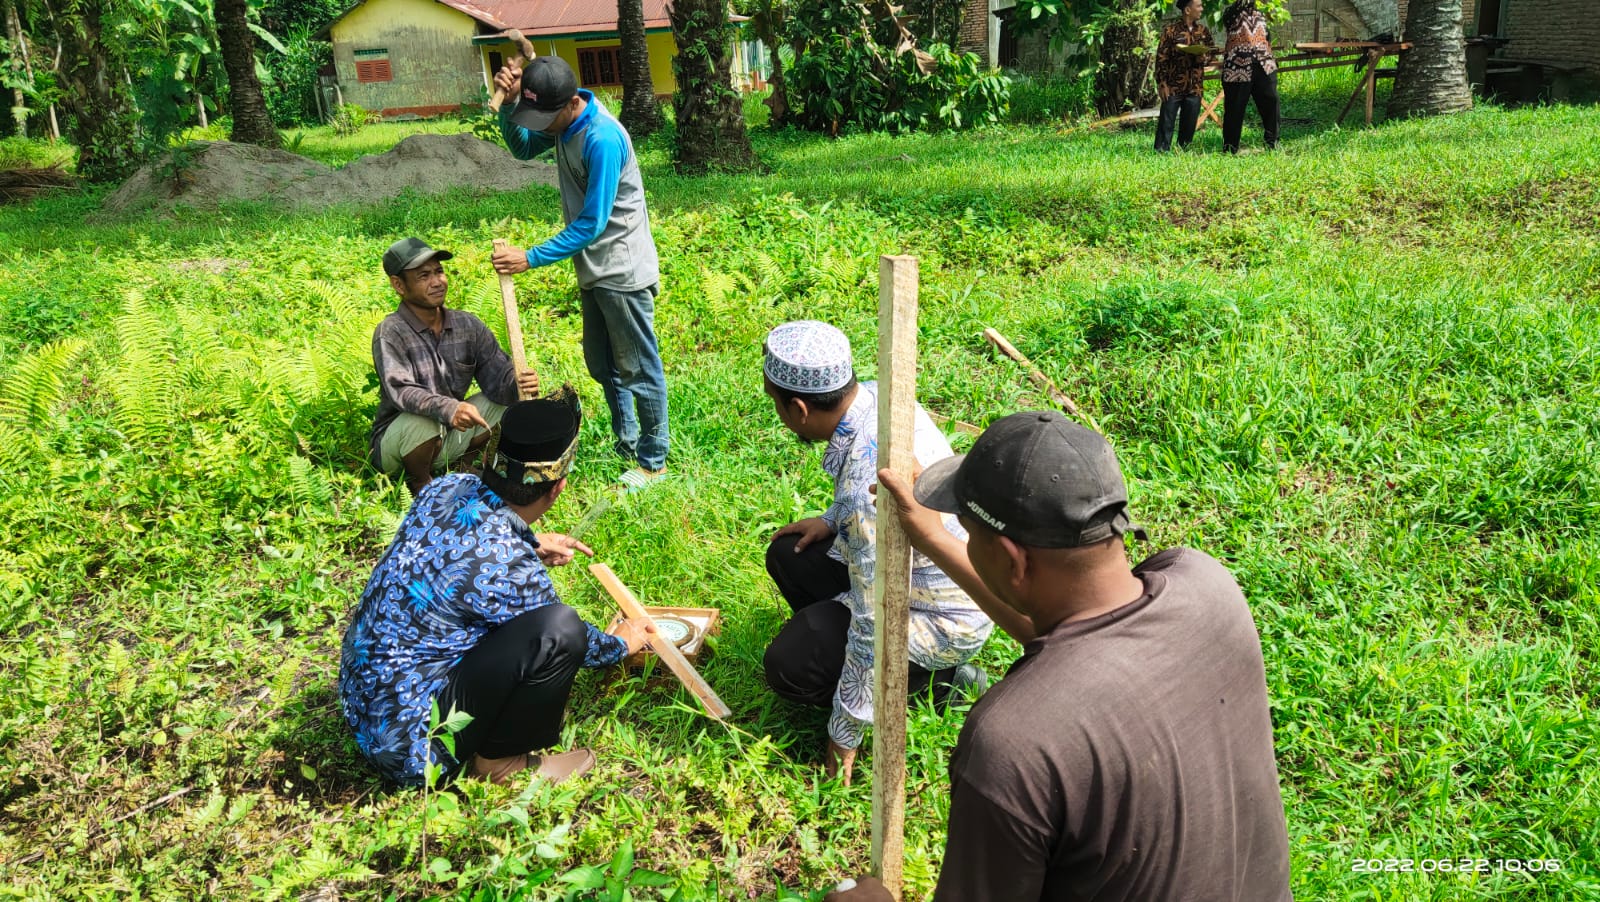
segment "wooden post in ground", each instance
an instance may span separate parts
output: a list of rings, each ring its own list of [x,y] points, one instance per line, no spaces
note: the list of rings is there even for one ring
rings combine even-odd
[[[1365,124],[1370,127],[1372,123],[1375,95],[1376,69],[1382,55],[1380,50],[1370,48],[1367,52],[1367,65],[1365,75]]]
[[[506,324],[509,349],[516,373],[520,377],[521,372],[527,368],[527,364],[515,292],[515,285],[512,276],[503,273],[498,275]],[[505,239],[493,239],[493,249],[497,252],[506,249],[509,245]],[[529,395],[518,385],[518,400],[527,400]]]
[[[911,547],[895,515],[893,497],[881,491],[877,494],[876,570],[874,582],[874,734],[872,806],[872,869],[897,900],[901,897],[905,788],[906,711]],[[878,467],[892,469],[909,481],[915,466],[913,443],[916,406],[916,331],[918,272],[916,257],[883,255],[880,260],[880,296],[878,362]]]

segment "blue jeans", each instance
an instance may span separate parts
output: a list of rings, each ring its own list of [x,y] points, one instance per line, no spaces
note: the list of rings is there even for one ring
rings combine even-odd
[[[664,468],[668,451],[668,424],[666,384],[653,325],[653,305],[658,286],[632,291],[617,291],[598,287],[581,291],[583,324],[582,344],[586,366],[591,377],[602,386],[609,408],[617,453],[648,470]]]

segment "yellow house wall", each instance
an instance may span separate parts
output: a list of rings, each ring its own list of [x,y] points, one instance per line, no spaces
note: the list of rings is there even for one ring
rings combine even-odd
[[[375,111],[436,113],[476,99],[483,89],[480,55],[470,42],[476,28],[472,18],[431,0],[369,0],[333,26],[330,33],[337,76],[344,101]],[[355,49],[387,48],[393,81],[361,83],[356,78]]]
[[[647,34],[647,46],[650,58],[653,90],[658,97],[668,97],[676,91],[676,84],[672,69],[672,60],[676,53],[676,44],[670,31]],[[532,42],[536,53],[557,56],[567,62],[575,72],[582,73],[578,60],[578,49],[583,48],[617,46],[621,43],[616,36],[585,39],[561,38],[533,38]],[[517,55],[515,47],[508,42],[503,44],[483,45],[482,70],[488,72],[490,52],[499,52],[503,60]],[[618,86],[599,86],[609,91],[620,92]],[[580,85],[586,88],[597,87],[589,85]]]

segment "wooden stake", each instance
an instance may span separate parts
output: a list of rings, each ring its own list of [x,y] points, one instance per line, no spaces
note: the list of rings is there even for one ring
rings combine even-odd
[[[877,494],[876,570],[874,581],[874,735],[872,807],[872,869],[896,899],[901,898],[905,788],[906,711],[911,547],[895,515],[893,497],[885,491]],[[913,445],[916,407],[916,326],[919,264],[913,256],[882,256],[880,262],[878,437],[878,467],[892,469],[909,482],[916,463]]]
[[[515,285],[512,276],[501,273],[498,277],[502,296],[503,308],[506,323],[508,343],[515,370],[518,377],[527,367],[527,363],[515,292]],[[498,253],[510,246],[505,239],[493,239],[493,250]],[[527,400],[528,396],[518,382],[518,400]]]
[[[1016,348],[1002,335],[992,328],[986,328],[983,334],[985,338],[995,345],[1004,355],[1022,365],[1030,380],[1045,391],[1049,397],[1065,411],[1097,432],[1101,431],[1094,419],[1085,415],[1071,399],[1063,392],[1027,357]]]
[[[671,640],[661,638],[660,633],[651,633],[648,640],[651,647],[683,685],[688,688],[712,717],[721,721],[731,715],[731,711]],[[654,624],[653,619],[632,593],[604,563],[590,565],[589,570],[617,603],[626,618]]]
[[[1365,122],[1368,127],[1372,124],[1375,92],[1375,80],[1376,68],[1382,56],[1381,51],[1367,50],[1367,66],[1365,76],[1365,92],[1366,96],[1365,109]]]

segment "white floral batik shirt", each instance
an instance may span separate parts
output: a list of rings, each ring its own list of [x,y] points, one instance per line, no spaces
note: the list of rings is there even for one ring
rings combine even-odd
[[[873,582],[875,573],[876,515],[875,496],[868,490],[877,482],[878,416],[877,382],[864,382],[824,451],[823,467],[835,480],[834,502],[821,517],[838,533],[829,554],[848,566],[851,588],[836,600],[847,605],[852,613],[843,668],[828,726],[829,737],[844,749],[857,748],[873,718],[874,648]],[[966,663],[979,653],[994,624],[955,583],[922,554],[913,551],[908,644],[911,661],[933,672]],[[924,468],[953,454],[947,439],[919,405],[916,412],[913,451]],[[961,539],[967,537],[953,515],[945,517],[945,528]]]

